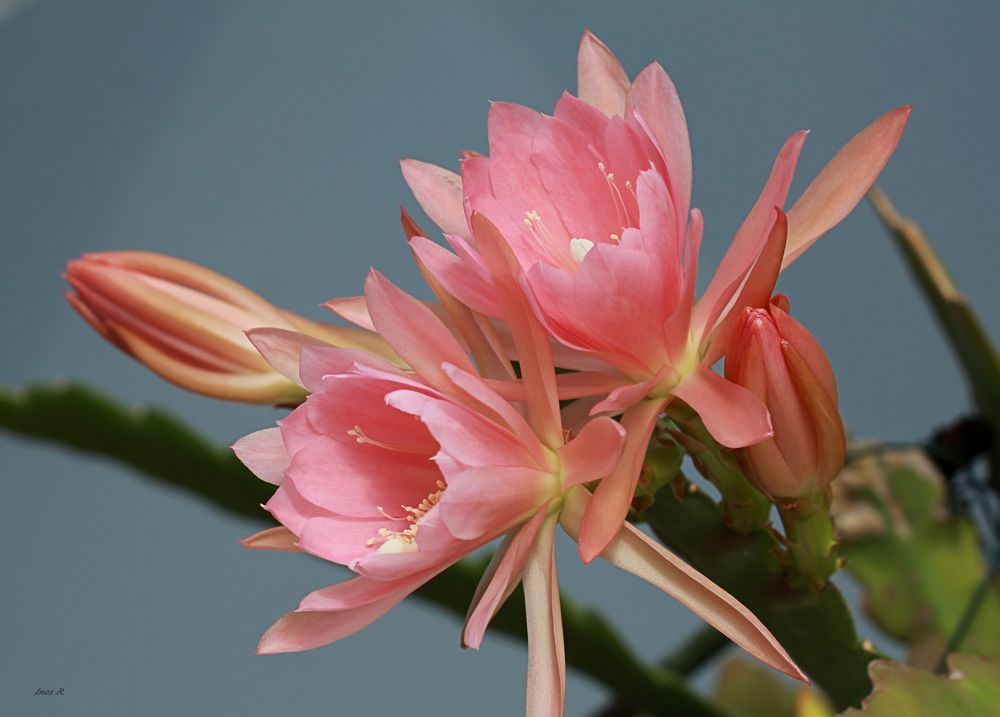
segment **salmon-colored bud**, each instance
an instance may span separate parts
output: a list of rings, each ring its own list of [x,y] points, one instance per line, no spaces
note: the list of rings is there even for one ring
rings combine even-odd
[[[305,333],[335,345],[358,346],[359,342],[340,334],[360,330],[326,326],[281,310],[240,284],[197,264],[157,253],[127,251],[86,254],[68,264],[65,277],[75,293],[66,292],[67,301],[100,335],[165,379],[188,390],[213,397],[242,402],[274,404],[300,403],[306,392],[275,370],[260,354],[244,333],[251,328],[270,327]]]
[[[766,309],[746,309],[739,331],[735,334],[726,358],[725,372],[728,379],[747,388],[768,406],[775,436],[760,443],[739,450],[740,459],[748,475],[760,489],[779,502],[795,501],[815,495],[830,483],[844,465],[847,438],[838,410],[836,383],[828,360],[815,338],[788,314],[789,305],[785,296],[777,295]]]

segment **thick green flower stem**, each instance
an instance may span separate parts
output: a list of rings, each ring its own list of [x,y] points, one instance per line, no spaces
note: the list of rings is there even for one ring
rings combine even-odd
[[[823,589],[828,579],[837,569],[836,544],[832,520],[829,512],[830,497],[827,493],[814,499],[778,506],[785,532],[787,552],[791,562],[789,566],[789,582],[795,587],[802,588]]]
[[[715,485],[720,490],[723,519],[728,527],[743,535],[768,526],[771,507],[770,501],[751,484],[740,469],[733,451],[722,446],[711,436],[700,419],[692,414],[679,420],[684,434],[676,436],[688,451],[699,472]]]

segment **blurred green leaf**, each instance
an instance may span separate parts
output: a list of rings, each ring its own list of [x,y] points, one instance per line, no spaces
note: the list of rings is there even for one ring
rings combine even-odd
[[[771,670],[758,663],[742,658],[733,658],[724,664],[717,680],[713,697],[715,702],[739,717],[833,717],[833,710],[817,691],[779,677]]]
[[[770,670],[741,658],[735,658],[727,661],[722,667],[713,696],[716,702],[740,717],[796,717],[795,702],[795,692],[792,687],[782,681]]]
[[[870,670],[875,689],[861,709],[849,709],[840,717],[990,717],[1000,714],[1000,663],[981,657],[955,653],[947,660],[952,673],[948,677],[938,676],[927,671],[882,660],[873,663]]]
[[[680,497],[670,488],[661,491],[644,515],[658,537],[694,567],[729,591],[755,613],[773,633],[797,663],[826,693],[839,709],[858,704],[871,688],[867,670],[867,664],[878,656],[866,651],[856,633],[852,617],[841,594],[832,584],[818,592],[790,590],[785,584],[785,571],[775,552],[780,545],[772,533],[761,530],[741,535],[724,527],[719,506],[701,492],[687,493]]]
[[[965,519],[949,515],[944,482],[927,461],[910,451],[864,458],[843,472],[837,484],[837,518],[845,526],[841,531],[841,554],[847,558],[847,568],[865,587],[864,608],[876,623],[891,636],[910,644],[915,651],[910,660],[929,667],[934,665],[948,638],[958,626],[964,610],[986,570],[973,526]],[[996,581],[977,611],[972,627],[961,645],[963,651],[1000,659],[1000,585]],[[851,515],[864,511],[875,517],[859,529],[852,529]]]

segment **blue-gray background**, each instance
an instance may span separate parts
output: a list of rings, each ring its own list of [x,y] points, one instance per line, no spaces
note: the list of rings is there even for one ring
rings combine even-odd
[[[454,166],[456,149],[484,149],[488,100],[514,100],[550,111],[559,93],[575,85],[574,60],[579,34],[588,25],[616,50],[631,73],[658,58],[673,76],[685,102],[695,156],[695,200],[708,220],[703,265],[711,268],[764,180],[774,153],[791,130],[811,128],[796,193],[846,139],[886,109],[907,101],[916,105],[909,128],[881,183],[898,204],[922,223],[994,334],[1000,333],[996,118],[1000,116],[998,10],[991,4],[841,3],[825,8],[794,3],[444,3],[53,0],[23,7],[0,26],[0,283],[3,300],[0,381],[15,384],[65,377],[82,380],[128,402],[165,405],[222,443],[270,422],[276,412],[218,403],[172,389],[95,337],[62,302],[59,273],[66,260],[87,250],[134,248],[168,252],[224,271],[281,305],[319,318],[321,300],[358,291],[372,263],[413,291],[420,287],[397,225],[397,205],[415,206],[398,174],[397,158],[411,156]],[[419,604],[404,604],[372,627],[337,645],[301,655],[255,657],[258,634],[305,593],[343,576],[326,564],[303,557],[246,551],[236,541],[256,528],[105,462],[0,436],[0,713],[12,715],[388,714],[517,714],[523,702],[523,647],[493,635],[478,654],[458,650],[458,622]],[[821,338],[839,375],[845,419],[857,434],[912,440],[968,408],[961,377],[870,209],[863,206],[812,250],[780,282],[798,316]],[[651,658],[697,627],[696,618],[648,586],[604,566],[580,567],[569,545],[562,545],[562,582],[580,601],[606,609],[638,651]],[[567,713],[584,715],[605,700],[600,687],[571,674]],[[64,697],[32,697],[36,689],[63,687]]]

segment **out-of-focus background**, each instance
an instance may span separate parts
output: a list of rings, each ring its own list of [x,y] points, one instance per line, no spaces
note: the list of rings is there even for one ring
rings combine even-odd
[[[60,273],[66,260],[90,250],[130,248],[168,252],[226,272],[282,306],[322,319],[320,301],[358,292],[371,264],[408,289],[422,291],[398,226],[398,205],[417,209],[398,173],[397,159],[410,156],[456,167],[458,149],[484,150],[488,101],[512,100],[550,111],[562,90],[575,90],[575,46],[588,26],[616,51],[632,74],[655,58],[670,72],[685,102],[695,160],[695,201],[707,218],[702,266],[710,271],[762,184],[778,146],[794,129],[811,129],[793,196],[849,137],[891,106],[914,103],[911,123],[880,184],[903,210],[921,223],[995,335],[1000,334],[996,119],[1000,114],[1000,9],[993,3],[840,2],[834,5],[634,2],[505,3],[161,0],[0,2],[0,284],[3,300],[0,382],[19,384],[63,377],[86,382],[130,403],[165,406],[222,443],[277,419],[273,410],[227,405],[177,391],[104,344],[63,303]],[[459,623],[423,604],[406,603],[363,632],[331,647],[299,655],[256,657],[257,636],[308,591],[343,578],[340,570],[308,557],[247,551],[236,542],[257,528],[104,462],[0,435],[0,713],[8,715],[244,715],[318,712],[341,715],[512,715],[522,709],[525,660],[523,645],[489,634],[479,654],[458,649]],[[797,316],[821,339],[839,376],[845,420],[856,434],[903,441],[917,439],[968,409],[965,390],[951,357],[871,210],[863,205],[780,280]],[[580,566],[571,545],[562,544],[561,585],[581,602],[604,609],[640,653],[652,659],[697,628],[698,619],[647,585],[603,565]],[[567,713],[588,714],[606,700],[601,688],[571,673]],[[894,646],[865,625],[865,635],[890,652]],[[33,696],[38,689],[64,688],[62,697]]]

